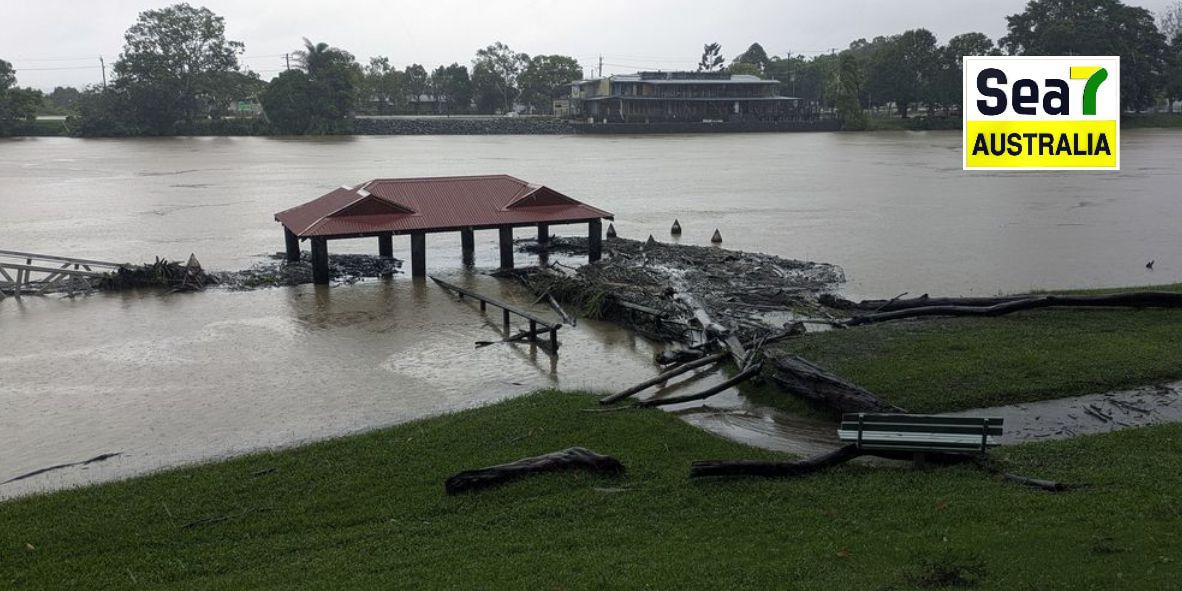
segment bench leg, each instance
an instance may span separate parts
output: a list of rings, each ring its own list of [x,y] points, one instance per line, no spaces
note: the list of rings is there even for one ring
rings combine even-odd
[[[927,468],[927,460],[925,452],[913,452],[913,469],[918,470],[923,470]]]

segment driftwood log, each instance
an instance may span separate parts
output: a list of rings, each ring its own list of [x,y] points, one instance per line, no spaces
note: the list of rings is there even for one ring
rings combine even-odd
[[[1142,291],[1101,295],[1052,295],[1010,296],[994,298],[929,298],[925,296],[904,300],[887,301],[881,305],[881,311],[854,317],[846,321],[846,325],[854,326],[901,319],[928,316],[999,316],[1020,311],[1052,307],[1120,307],[1143,308],[1149,307],[1182,308],[1182,293],[1153,291]],[[860,303],[848,303],[860,310],[879,301],[865,301]]]
[[[601,399],[600,404],[610,404],[629,397],[649,387],[663,382],[694,369],[720,362],[730,356],[729,350],[703,357],[662,373],[655,377],[624,390]]]
[[[909,452],[895,452],[887,450],[860,450],[856,444],[850,444],[832,451],[798,461],[709,460],[692,462],[690,473],[690,478],[747,476],[770,477],[783,477],[802,476],[831,468],[862,456],[873,456],[899,460],[911,460],[914,456]],[[1051,492],[1062,492],[1080,488],[1084,485],[1067,484],[1049,480],[1031,478],[1006,472],[986,457],[976,454],[925,452],[923,462],[941,465],[950,465],[970,462],[985,471],[1007,481]]]
[[[533,474],[572,470],[582,470],[611,475],[620,475],[626,470],[623,464],[614,457],[602,455],[581,447],[575,447],[539,456],[524,458],[513,462],[477,469],[464,471],[451,476],[445,482],[445,490],[447,494],[452,495],[490,487]]]
[[[734,376],[710,388],[694,394],[654,399],[649,399],[635,403],[636,407],[655,407],[676,404],[704,399],[717,394],[746,381],[758,376],[762,370],[762,363],[757,363],[744,369]]]
[[[775,359],[772,369],[771,379],[783,389],[791,393],[828,406],[840,412],[883,412],[900,413],[906,410],[887,402],[870,392],[798,356],[790,355]]]

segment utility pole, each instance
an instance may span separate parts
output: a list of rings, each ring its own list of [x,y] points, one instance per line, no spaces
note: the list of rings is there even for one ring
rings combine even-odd
[[[102,85],[105,90],[107,86],[105,63],[104,59],[100,54],[99,59],[100,63],[100,67],[102,71]]]
[[[600,56],[599,54],[598,65],[598,70],[599,78],[603,78],[603,58],[602,53]]]

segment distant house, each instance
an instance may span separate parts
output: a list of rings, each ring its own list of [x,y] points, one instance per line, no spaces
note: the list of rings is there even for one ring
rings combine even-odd
[[[790,118],[799,99],[778,95],[779,81],[750,75],[732,74],[725,72],[638,72],[640,73],[577,81],[570,84],[569,118],[599,122],[626,122],[773,121]]]

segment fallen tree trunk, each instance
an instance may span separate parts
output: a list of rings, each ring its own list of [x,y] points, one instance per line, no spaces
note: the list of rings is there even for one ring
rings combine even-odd
[[[934,306],[987,306],[1010,301],[1028,299],[1038,296],[1022,295],[991,297],[931,297],[926,294],[912,298],[904,298],[898,297],[887,300],[879,299],[855,301],[845,299],[832,294],[823,294],[818,298],[821,304],[831,308],[845,310],[859,310],[875,312],[884,312],[921,307]]]
[[[856,445],[851,444],[828,453],[794,462],[786,462],[743,460],[710,460],[694,461],[691,466],[690,477],[741,476],[780,477],[802,475],[811,473],[841,464],[863,455]]]
[[[913,459],[913,453],[858,449],[857,444],[850,444],[827,453],[796,461],[711,460],[695,461],[691,465],[690,478],[709,477],[755,476],[762,477],[786,477],[806,475],[831,468],[862,456],[873,456],[899,460]],[[949,465],[972,462],[981,469],[1006,481],[1041,489],[1050,492],[1064,492],[1085,486],[1027,477],[1005,472],[986,457],[973,454],[933,453],[924,453],[924,461],[942,465]]]
[[[906,411],[881,399],[874,394],[829,372],[818,366],[798,356],[791,355],[775,359],[772,375],[772,380],[789,392],[826,405],[840,412],[884,412],[901,413]]]
[[[745,369],[731,378],[717,385],[695,394],[656,399],[645,400],[636,403],[636,407],[652,407],[676,404],[704,399],[719,393],[755,377],[762,371],[762,364],[758,363]]]
[[[524,458],[513,462],[472,470],[464,471],[451,476],[445,482],[445,492],[450,495],[486,488],[533,474],[571,470],[584,470],[592,472],[613,475],[622,474],[625,470],[623,464],[614,457],[601,455],[581,447],[575,447],[539,456]]]
[[[1051,307],[1125,307],[1142,308],[1147,307],[1182,308],[1182,293],[1146,291],[1100,295],[1060,295],[1028,296],[1020,299],[1006,298],[970,298],[981,305],[927,305],[916,307],[908,307],[853,317],[846,321],[847,325],[853,326],[900,319],[927,316],[998,316],[1020,311]]]
[[[610,404],[629,397],[649,387],[663,382],[694,369],[722,361],[730,355],[728,350],[703,357],[686,363],[674,369],[662,373],[655,377],[612,395],[600,399],[600,404]]]

